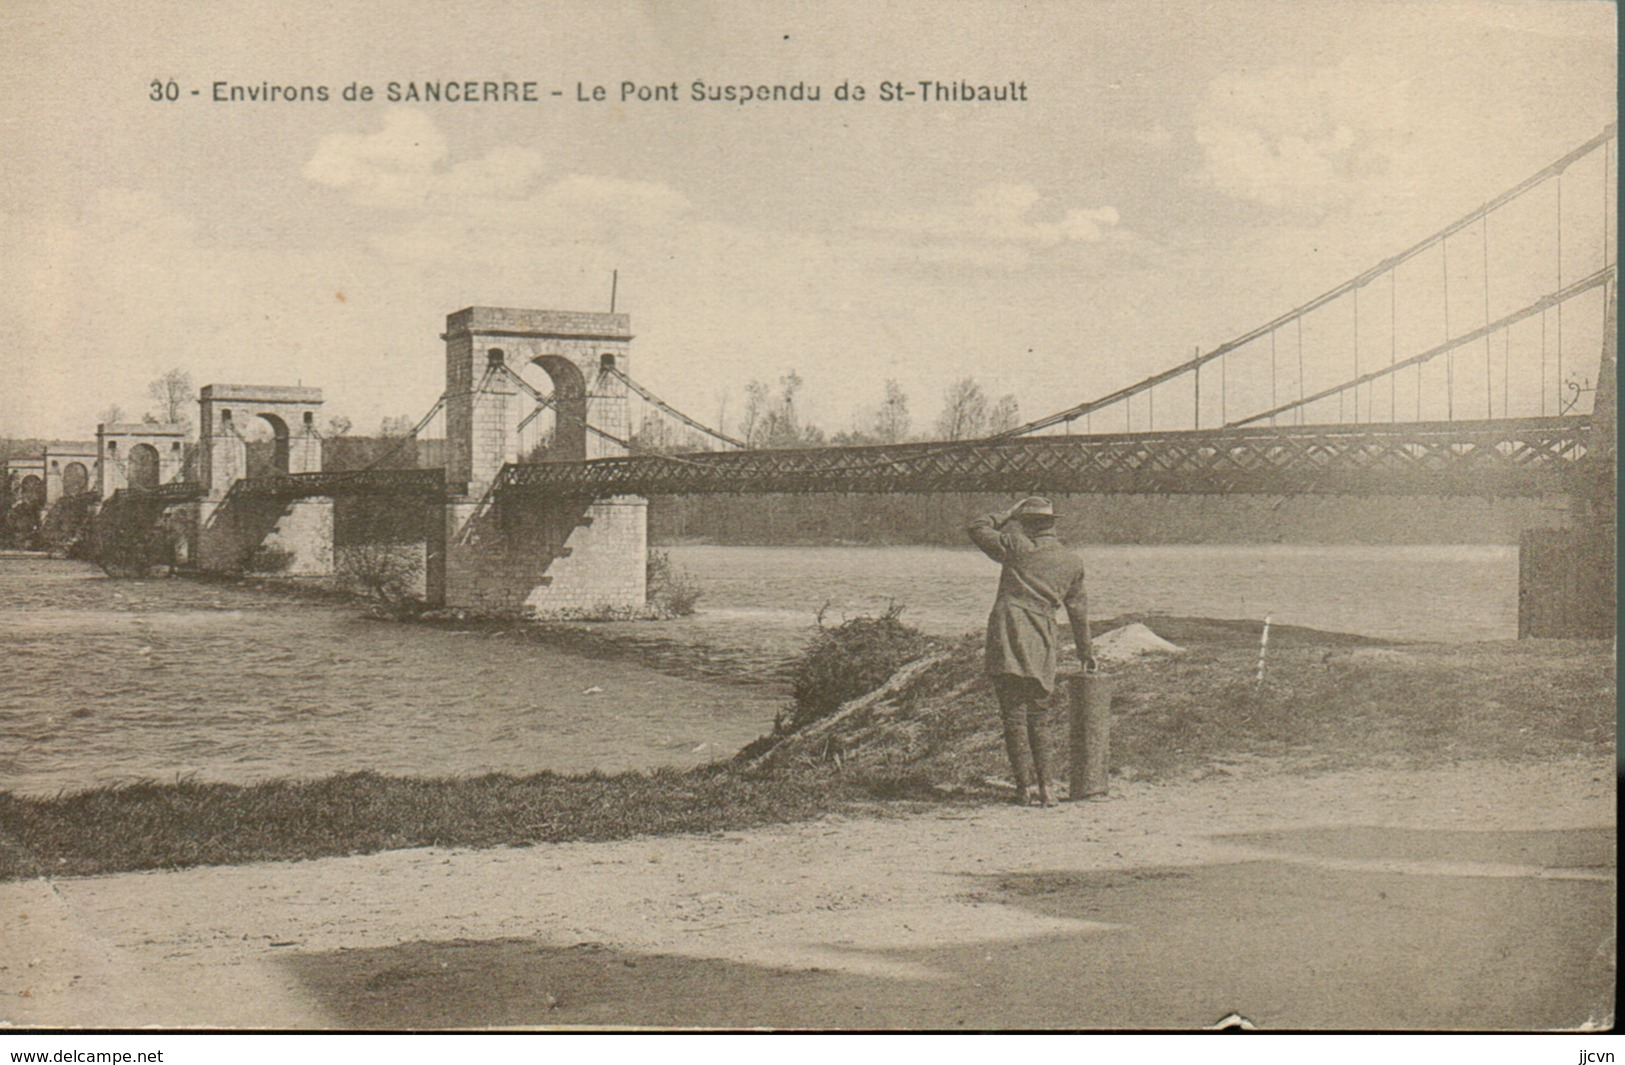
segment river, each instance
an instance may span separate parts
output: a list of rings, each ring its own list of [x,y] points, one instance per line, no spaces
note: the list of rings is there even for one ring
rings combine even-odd
[[[248,588],[183,580],[113,581],[85,563],[0,559],[0,787],[28,795],[143,778],[244,782],[362,770],[419,775],[626,769],[702,763],[726,755],[767,730],[784,699],[783,670],[823,612],[826,623],[900,603],[904,620],[944,636],[976,630],[984,618],[998,570],[975,551],[938,548],[775,548],[684,546],[668,548],[673,562],[704,589],[699,615],[671,622],[610,624],[593,628],[638,652],[630,657],[586,655],[503,636],[371,620],[352,606]],[[1246,617],[1391,638],[1453,641],[1510,638],[1516,634],[1516,548],[1500,546],[1402,547],[1084,547],[1095,618],[1132,611]]]

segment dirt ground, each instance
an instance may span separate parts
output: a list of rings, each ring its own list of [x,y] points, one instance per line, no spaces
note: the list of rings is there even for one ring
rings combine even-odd
[[[1175,784],[1122,783],[1109,801],[1046,809],[945,807],[901,816],[846,817],[725,834],[473,851],[413,850],[316,861],[0,884],[0,1020],[17,1025],[63,1027],[447,1028],[585,1026],[972,1029],[1204,1027],[1235,1012],[1261,1028],[1553,1029],[1610,1022],[1615,968],[1615,767],[1601,759],[1528,764],[1470,763],[1423,771],[1367,770],[1304,776],[1249,762]]]

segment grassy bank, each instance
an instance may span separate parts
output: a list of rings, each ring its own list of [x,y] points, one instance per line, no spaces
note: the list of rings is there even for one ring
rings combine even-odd
[[[40,798],[0,793],[0,879],[312,858],[418,846],[477,847],[726,830],[807,818],[860,803],[1003,801],[1006,769],[990,692],[981,676],[979,640],[931,644],[938,658],[879,696],[849,704],[839,721],[818,717],[799,730],[759,741],[733,761],[695,769],[616,774],[398,778],[366,773],[244,786],[187,781],[147,782]],[[1258,623],[1152,618],[1149,626],[1187,651],[1178,657],[1146,658],[1116,670],[1111,766],[1119,778],[1171,781],[1230,771],[1259,758],[1303,771],[1371,765],[1414,766],[1481,758],[1518,760],[1613,754],[1614,670],[1610,643],[1582,641],[1390,646],[1358,638],[1280,627],[1273,630],[1267,680],[1255,684]],[[1065,727],[1057,727],[1058,765],[1066,765]]]
[[[1265,681],[1256,683],[1259,622],[1152,617],[1147,627],[1186,650],[1177,657],[1146,657],[1115,669],[1110,767],[1119,778],[1165,781],[1218,773],[1261,759],[1301,771],[1377,766],[1411,768],[1472,759],[1532,760],[1614,753],[1615,675],[1611,644],[1605,641],[1510,641],[1455,645],[1398,644],[1288,627],[1273,627]],[[968,638],[942,663],[890,695],[846,715],[827,735],[814,728],[762,751],[760,766],[803,764],[836,752],[847,775],[923,787],[974,795],[989,777],[1007,773],[1001,738],[993,725],[992,697],[980,671],[980,639]],[[1064,700],[1057,698],[1054,738],[1060,768],[1069,757]]]
[[[647,773],[406,778],[359,772],[309,781],[273,781],[247,786],[189,781],[136,783],[32,800],[0,792],[0,879],[313,858],[424,846],[471,847],[622,838],[633,835],[720,831],[815,816],[839,802],[838,782],[826,775],[795,773],[744,779],[723,765],[689,771],[659,770]]]

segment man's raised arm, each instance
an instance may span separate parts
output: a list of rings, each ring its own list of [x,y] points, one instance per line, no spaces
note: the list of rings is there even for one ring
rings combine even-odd
[[[994,561],[1002,563],[1007,561],[1001,535],[1001,527],[1012,518],[1013,507],[1004,511],[989,513],[976,518],[968,524],[965,531],[973,543]]]

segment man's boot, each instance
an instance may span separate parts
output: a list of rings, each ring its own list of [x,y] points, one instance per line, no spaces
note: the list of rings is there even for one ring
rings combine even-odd
[[[1051,749],[1047,718],[1044,714],[1028,716],[1027,729],[1030,741],[1040,804],[1046,807],[1056,805],[1050,791],[1050,782],[1052,778]]]
[[[1018,718],[1005,718],[1003,724],[1004,738],[1015,781],[1016,791],[1015,803],[1025,805],[1029,800],[1029,794],[1032,782],[1032,767],[1029,755],[1027,730]]]

